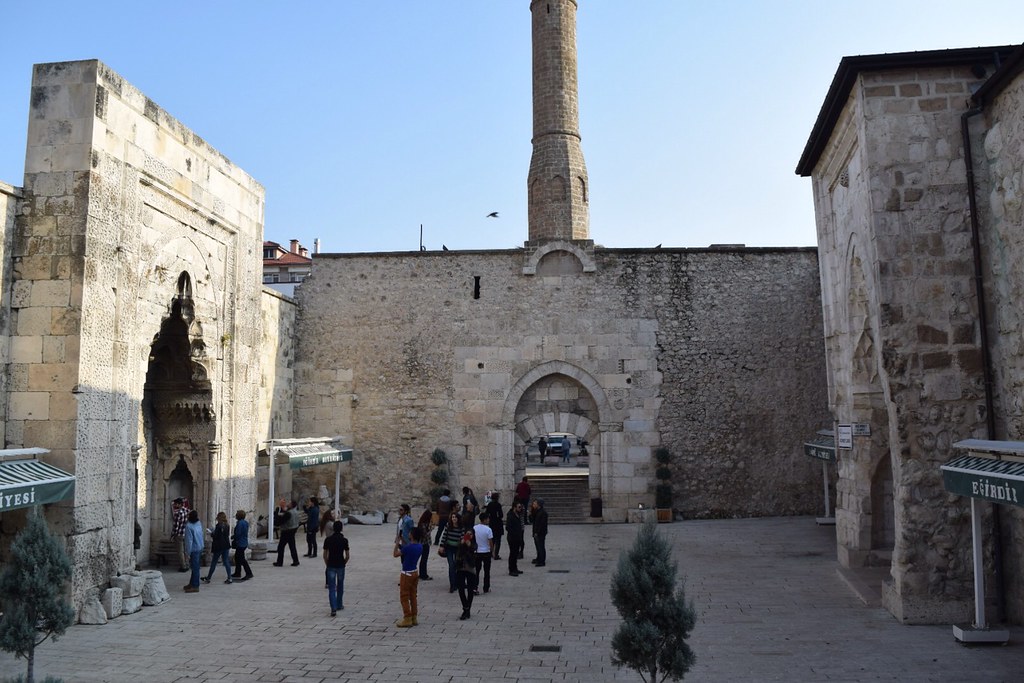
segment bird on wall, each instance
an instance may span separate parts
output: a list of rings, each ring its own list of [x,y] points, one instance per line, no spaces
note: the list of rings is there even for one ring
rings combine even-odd
[[[442,250],[445,251],[449,251],[448,247],[446,245],[442,244]]]
[[[499,211],[495,211],[490,213],[485,217],[492,218],[498,218],[499,216]]]

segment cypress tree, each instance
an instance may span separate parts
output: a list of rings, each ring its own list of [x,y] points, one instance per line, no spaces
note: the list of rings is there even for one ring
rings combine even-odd
[[[684,588],[677,580],[677,564],[671,557],[671,545],[659,533],[653,521],[642,525],[632,548],[620,555],[618,567],[611,581],[611,600],[624,620],[612,638],[612,662],[619,667],[628,667],[637,671],[646,683],[658,683],[669,679],[680,680],[697,659],[686,641],[695,625],[696,615],[693,605],[686,602]]]
[[[0,576],[0,602],[3,606],[3,616],[0,620],[0,648],[27,659],[26,683],[34,682],[34,649],[51,635],[55,640],[74,622],[74,613],[65,595],[65,585],[71,576],[71,567],[68,557],[49,530],[41,515],[34,511],[29,514],[26,526],[16,537],[10,548],[10,557]]]

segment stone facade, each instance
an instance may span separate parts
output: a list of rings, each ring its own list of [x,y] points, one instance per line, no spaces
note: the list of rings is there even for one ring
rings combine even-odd
[[[218,511],[250,506],[254,491],[261,336],[260,307],[263,188],[101,62],[85,61],[38,65],[34,70],[23,198],[19,199],[11,250],[11,330],[6,445],[50,448],[48,461],[76,475],[75,499],[49,507],[50,522],[64,533],[74,565],[73,585],[76,602],[110,577],[149,559],[152,548],[169,533],[169,500],[179,494],[194,499],[204,520]],[[136,523],[141,527],[141,550],[133,550]]]
[[[568,432],[590,442],[590,497],[602,499],[604,520],[626,521],[626,509],[653,505],[652,449],[664,445],[676,454],[676,507],[690,517],[811,513],[821,507],[820,468],[802,453],[802,440],[826,424],[816,253],[811,249],[651,250],[602,249],[586,242],[552,242],[539,249],[395,254],[321,254],[298,294],[300,309],[297,333],[297,434],[351,434],[357,453],[343,480],[354,507],[390,509],[406,498],[423,503],[432,450],[439,447],[448,452],[456,485],[510,492],[525,470],[525,442],[551,431]]]
[[[983,346],[974,276],[969,190],[961,123],[973,104],[971,96],[1011,48],[978,49],[844,58],[797,172],[812,177],[817,218],[829,387],[829,405],[837,422],[869,424],[870,436],[856,437],[852,451],[840,451],[836,518],[840,563],[849,567],[876,565],[891,567],[891,578],[883,587],[885,605],[901,620],[912,624],[967,621],[973,608],[968,501],[945,492],[939,467],[953,457],[952,444],[966,438],[1021,439],[1018,398],[1021,377],[1017,329],[1020,287],[1014,266],[1021,262],[1019,194],[1022,131],[1019,121],[1020,84],[1008,89],[971,129],[977,146],[983,139],[988,169],[978,160],[983,188],[978,199],[989,198],[981,233],[994,321],[988,326],[993,338],[999,435],[987,434]],[[1019,575],[1022,534],[1019,511],[1007,511],[1006,576]],[[1019,622],[1024,604],[1019,578],[1009,579],[1008,615]]]

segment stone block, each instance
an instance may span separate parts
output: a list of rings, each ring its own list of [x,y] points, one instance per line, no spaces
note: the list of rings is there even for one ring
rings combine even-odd
[[[18,391],[11,393],[8,407],[9,413],[8,418],[14,420],[47,420],[49,416],[49,392],[38,392]]]
[[[108,622],[107,612],[96,595],[91,595],[84,600],[80,609],[78,616],[78,621],[81,624],[94,625],[102,625]]]
[[[40,363],[29,366],[28,387],[29,391],[70,391],[78,381],[78,364],[62,364]]]
[[[52,313],[50,308],[46,308],[31,307],[21,309],[17,311],[15,333],[20,336],[33,335],[48,335],[52,333]]]
[[[101,603],[108,619],[112,619],[121,615],[123,608],[123,596],[121,588],[108,588],[102,593]]]
[[[169,591],[167,591],[163,575],[160,571],[147,570],[138,573],[145,581],[141,594],[141,598],[144,605],[149,606],[153,606],[161,604],[170,599]]]
[[[143,605],[143,599],[140,595],[136,597],[124,598],[122,602],[122,610],[121,614],[125,615],[134,613],[140,611]]]
[[[111,578],[110,583],[111,587],[120,588],[124,598],[134,598],[140,595],[146,582],[146,578],[142,576],[127,574],[123,574]]]
[[[15,363],[23,363],[36,364],[42,362],[43,336],[16,336],[11,338],[10,362]]]
[[[67,280],[46,280],[33,282],[31,292],[29,306],[36,306],[65,307],[70,304],[70,293],[71,283]]]

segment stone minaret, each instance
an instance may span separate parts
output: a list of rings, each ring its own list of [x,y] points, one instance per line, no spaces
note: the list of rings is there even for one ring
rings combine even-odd
[[[579,129],[576,36],[577,0],[532,0],[530,7],[532,16],[533,84],[533,150],[528,178],[529,241],[558,239],[573,240],[589,240],[588,193],[588,178],[581,147]]]

